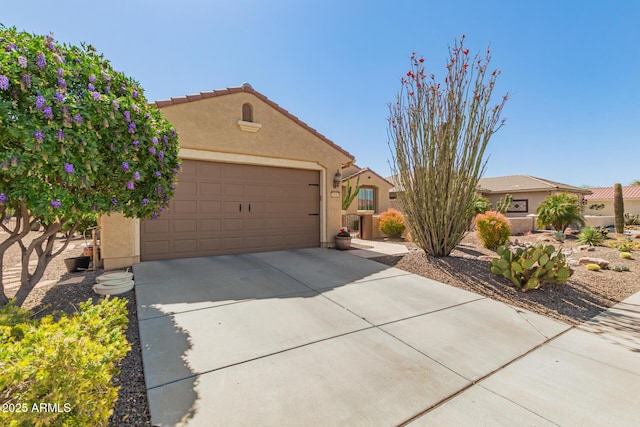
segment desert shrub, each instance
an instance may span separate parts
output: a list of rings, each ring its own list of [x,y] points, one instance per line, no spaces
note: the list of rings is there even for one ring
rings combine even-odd
[[[583,228],[577,236],[577,240],[582,244],[593,246],[599,246],[603,243],[605,239],[605,235],[600,231],[592,227],[588,226]]]
[[[510,235],[510,224],[506,217],[502,214],[494,211],[490,211],[477,215],[475,219],[475,226],[479,237],[482,241],[485,247],[490,249],[494,249],[503,244],[507,241]]]
[[[600,271],[601,268],[600,267],[598,264],[587,264],[586,267],[587,270],[592,271]]]
[[[539,288],[543,284],[547,283],[556,284],[564,283],[573,273],[567,264],[565,255],[552,245],[546,245],[539,244],[525,248],[518,248],[514,251],[510,250],[508,242],[503,246],[499,247],[497,251],[499,257],[492,260],[489,266],[491,272],[502,276],[508,279],[517,287],[523,291]]]
[[[553,238],[557,241],[561,243],[564,243],[566,239],[566,235],[563,232],[557,231],[553,233]]]
[[[492,204],[486,197],[478,196],[474,199],[473,207],[474,205],[474,212],[476,215],[479,214],[484,213],[492,209]]]
[[[640,215],[632,215],[629,213],[625,213],[624,216],[624,222],[626,226],[639,225],[640,225]]]
[[[126,300],[114,298],[94,305],[90,301],[80,304],[80,312],[72,316],[63,315],[56,322],[51,315],[38,320],[27,320],[27,312],[9,305],[0,309],[0,370],[3,374],[0,378],[0,404],[11,406],[25,411],[0,412],[0,424],[10,426],[34,425],[106,425],[117,398],[118,389],[112,385],[112,376],[117,373],[116,365],[130,349],[124,333],[127,320]],[[56,410],[40,411],[40,404],[57,405]]]
[[[630,252],[635,249],[635,244],[633,240],[629,238],[620,238],[615,241],[609,243],[609,246],[616,249],[621,252]]]
[[[544,228],[550,224],[555,230],[563,232],[572,224],[584,225],[584,218],[582,215],[582,207],[579,202],[577,197],[572,196],[565,192],[551,195],[546,198],[538,207],[535,212],[538,214],[537,224],[539,228]]]
[[[632,254],[629,252],[620,252],[619,257],[625,259],[632,259]]]
[[[392,237],[400,237],[406,228],[403,214],[395,209],[391,208],[379,215],[379,229],[385,234]]]
[[[629,267],[625,265],[618,265],[614,266],[609,266],[609,270],[617,272],[626,272],[630,271]]]

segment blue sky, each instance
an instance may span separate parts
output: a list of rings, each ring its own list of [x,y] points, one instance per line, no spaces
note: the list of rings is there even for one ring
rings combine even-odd
[[[149,100],[157,100],[248,83],[357,157],[358,165],[371,167],[385,177],[390,173],[387,128],[388,105],[400,90],[400,78],[408,69],[412,50],[426,58],[427,70],[441,77],[447,58],[447,46],[464,33],[472,53],[491,45],[493,52],[492,68],[501,69],[495,96],[511,93],[503,114],[508,124],[492,137],[487,150],[490,156],[485,176],[528,174],[575,185],[609,186],[618,181],[626,185],[640,176],[640,2],[615,0],[601,1],[472,1],[349,1],[140,0],[97,2],[62,0],[55,2],[36,0],[3,4],[0,22],[32,33],[54,33],[56,40],[72,44],[91,43],[117,68],[141,83]]]

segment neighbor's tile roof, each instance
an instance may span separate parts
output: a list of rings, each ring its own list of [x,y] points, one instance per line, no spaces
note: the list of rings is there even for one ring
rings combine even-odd
[[[598,187],[594,188],[589,188],[593,194],[585,196],[585,200],[613,200],[614,196],[613,191],[613,187]],[[622,189],[623,195],[623,199],[640,199],[640,185],[635,185],[633,186],[623,186]]]
[[[511,176],[507,176],[488,178],[480,178],[479,185],[484,190],[489,190],[482,192],[497,193],[514,193],[536,191],[544,191],[557,190],[585,194],[591,194],[590,190],[540,178],[527,175],[515,175]]]
[[[353,160],[354,156],[342,148],[313,128],[264,95],[254,89],[251,85],[244,83],[242,86],[203,92],[169,99],[156,101],[155,105],[159,108],[196,101],[200,100],[243,92],[252,94],[275,109],[337,150],[341,152]]]

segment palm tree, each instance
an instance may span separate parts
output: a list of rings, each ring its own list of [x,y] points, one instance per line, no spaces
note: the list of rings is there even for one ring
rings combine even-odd
[[[577,197],[570,196],[567,192],[549,195],[538,207],[536,211],[538,215],[537,223],[539,228],[543,228],[550,224],[555,230],[564,232],[569,225],[576,223],[583,226],[585,223],[581,210],[582,210]]]

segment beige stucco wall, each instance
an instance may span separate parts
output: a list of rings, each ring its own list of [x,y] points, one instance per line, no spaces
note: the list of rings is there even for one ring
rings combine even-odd
[[[352,187],[355,187],[359,176],[359,184],[361,188],[373,188],[375,192],[374,198],[375,202],[375,208],[374,213],[380,213],[388,210],[391,206],[391,202],[389,196],[389,190],[391,186],[388,182],[374,173],[370,172],[365,172],[355,177],[351,178],[350,183]],[[352,203],[346,211],[347,214],[352,213],[357,213],[358,209],[358,197],[356,196]],[[343,182],[342,188],[343,194],[346,190],[346,182]],[[346,175],[345,171],[342,173]]]
[[[321,178],[321,246],[333,246],[334,237],[341,225],[341,197],[331,197],[334,175],[345,164],[352,162],[352,158],[251,93],[240,92],[232,94],[162,107],[162,111],[179,133],[180,156],[186,158],[319,170]],[[139,221],[113,216],[104,221],[102,230],[103,240],[103,255],[105,266],[118,266],[122,264],[139,262]],[[242,106],[246,102],[253,107],[253,121],[262,125],[258,132],[248,132],[240,129],[238,122],[242,117]]]
[[[558,193],[554,191],[532,191],[530,192],[517,192],[509,193],[513,195],[513,200],[528,200],[528,212],[518,212],[506,213],[505,216],[510,217],[520,217],[535,213],[537,208],[549,195]],[[483,194],[492,204],[495,209],[499,200],[505,197],[507,193],[493,193],[489,194]],[[578,197],[579,201],[583,199],[582,194],[570,193],[573,197]]]
[[[589,200],[585,206],[585,211],[583,212],[587,215],[602,216],[614,216],[613,200]],[[624,206],[624,212],[634,215],[640,215],[640,200],[636,199],[627,199],[623,200]],[[597,205],[599,204],[603,204],[604,208],[599,210],[589,209],[592,205]]]
[[[140,262],[140,224],[138,219],[126,218],[121,213],[113,213],[101,217],[100,220],[101,231],[100,236],[100,246],[104,269],[107,270],[132,266],[134,264]]]

